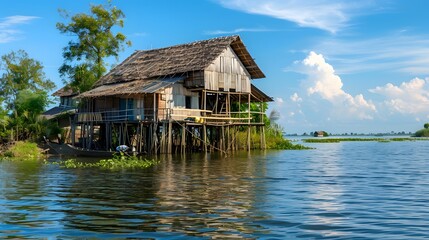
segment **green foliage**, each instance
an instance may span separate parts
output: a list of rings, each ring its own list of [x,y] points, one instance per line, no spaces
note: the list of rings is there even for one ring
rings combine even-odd
[[[29,57],[25,51],[21,50],[16,52],[12,52],[1,57],[0,64],[0,70],[1,74],[0,81],[0,97],[3,101],[0,104],[0,137],[2,142],[10,140],[22,140],[35,139],[39,135],[43,133],[44,126],[40,118],[40,115],[49,103],[47,92],[55,87],[55,84],[46,78],[43,71],[43,67],[41,63]],[[4,111],[2,107],[7,108]]]
[[[279,125],[278,124],[274,122],[267,126],[266,137],[266,144],[268,149],[273,149],[294,150],[298,150],[311,149],[309,148],[299,144],[294,144],[292,143],[288,140],[283,137],[283,128]]]
[[[80,13],[70,17],[68,13],[64,10],[59,11],[71,22],[67,23],[57,23],[56,26],[61,33],[74,36],[74,39],[65,47],[63,52],[64,62],[59,71],[61,75],[73,90],[83,92],[89,90],[92,86],[106,71],[106,65],[105,58],[113,56],[117,58],[120,51],[124,51],[124,45],[130,46],[131,44],[122,33],[113,33],[111,28],[118,27],[123,27],[123,19],[125,16],[121,10],[111,5],[110,2],[106,6],[100,5],[92,5],[90,8],[90,14]]]
[[[425,129],[422,129],[414,133],[416,134],[412,135],[415,137],[429,137],[429,129],[427,128],[423,128]]]
[[[271,123],[271,125],[266,126],[265,138],[267,150],[268,149],[296,150],[311,149],[302,145],[292,143],[288,140],[283,137],[283,131],[280,125],[275,123]],[[236,133],[236,139],[239,149],[245,149],[247,145],[247,141],[248,137],[247,134],[247,130],[241,130]],[[261,133],[256,131],[251,131],[251,146],[256,149],[260,148]]]
[[[2,109],[1,105],[0,107],[0,145],[2,142],[6,142],[10,135],[10,129],[7,127],[9,127],[10,119],[6,111]]]
[[[425,129],[428,129],[429,127],[429,123],[425,123],[424,126]]]
[[[15,130],[16,140],[34,140],[45,133],[46,124],[44,120],[40,116],[49,102],[48,97],[46,92],[41,91],[36,93],[29,90],[23,90],[18,93],[15,103],[15,109],[10,120],[10,127]]]
[[[15,100],[21,91],[26,90],[36,93],[45,92],[54,88],[55,84],[46,78],[44,73],[42,64],[40,62],[29,57],[25,51],[21,50],[16,52],[12,52],[1,57],[0,64],[0,73],[2,73],[0,80],[0,99],[2,99],[7,109],[14,109]]]
[[[262,102],[264,103],[259,103],[251,102],[250,105],[250,113],[251,111],[250,117],[252,118],[251,122],[255,122],[259,123],[261,122],[265,123],[266,126],[270,125],[270,120],[266,115],[265,113],[268,107],[268,103]],[[250,104],[246,103],[238,104],[238,102],[235,102],[231,104],[231,111],[234,112],[240,112],[239,114],[235,114],[234,117],[237,117],[244,118],[248,117],[249,105]]]
[[[13,145],[4,153],[4,157],[6,157],[13,160],[37,160],[42,158],[43,157],[42,150],[38,147],[36,143],[22,141],[18,141]]]
[[[97,162],[80,162],[75,159],[71,159],[55,163],[60,165],[61,167],[68,168],[98,168],[106,170],[111,170],[134,169],[142,169],[150,167],[155,165],[159,163],[159,161],[152,159],[144,159],[140,157],[124,155],[125,154],[121,152],[114,155],[111,159],[107,159],[101,160]]]

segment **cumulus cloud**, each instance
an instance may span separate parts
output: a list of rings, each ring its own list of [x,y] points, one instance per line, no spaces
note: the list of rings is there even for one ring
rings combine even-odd
[[[384,86],[374,88],[369,90],[370,92],[382,95],[387,99],[383,103],[388,107],[394,112],[398,112],[404,114],[423,114],[421,113],[429,114],[429,84],[428,79],[415,78],[407,82],[404,82],[397,86],[391,83],[389,83]]]
[[[296,102],[302,102],[302,98],[300,97],[299,97],[298,93],[295,92],[292,96],[290,96],[291,101]]]
[[[351,17],[359,13],[359,10],[366,9],[371,5],[369,1],[359,1],[359,3],[343,0],[308,0],[304,1],[288,0],[216,0],[224,7],[241,11],[253,14],[259,14],[293,22],[302,27],[308,27],[320,29],[334,33],[346,26]]]
[[[314,52],[310,52],[308,56],[302,61],[298,63],[301,72],[307,75],[306,86],[306,90],[309,95],[316,95],[329,102],[333,105],[333,109],[338,115],[343,117],[348,116],[361,119],[373,119],[373,114],[377,111],[375,106],[371,101],[367,101],[362,94],[360,94],[353,96],[343,90],[343,83],[341,78],[335,72],[333,66],[326,62],[323,56]]]
[[[284,101],[283,98],[279,97],[278,96],[275,100],[275,103],[279,106],[283,105]]]
[[[15,28],[17,25],[26,24],[39,17],[34,16],[26,16],[16,15],[0,19],[0,43],[6,43],[17,40],[18,37],[21,32]]]

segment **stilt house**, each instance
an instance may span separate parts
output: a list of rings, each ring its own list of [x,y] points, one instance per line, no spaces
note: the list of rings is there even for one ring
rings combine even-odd
[[[259,146],[263,148],[265,144],[262,103],[273,100],[252,84],[251,80],[266,77],[249,53],[239,36],[228,36],[152,50],[136,51],[129,57],[96,82],[92,90],[82,93],[78,97],[82,103],[71,124],[72,132],[70,141],[75,145],[88,149],[114,150],[116,146],[125,144],[137,152],[164,153],[219,150],[228,151],[236,149],[234,142],[234,132],[248,130],[248,146],[250,150],[250,133],[252,126],[262,133]],[[250,103],[262,105],[260,110],[255,112],[250,111]]]

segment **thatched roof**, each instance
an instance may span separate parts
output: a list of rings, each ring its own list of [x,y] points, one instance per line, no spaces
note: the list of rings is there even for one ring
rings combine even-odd
[[[58,90],[52,94],[53,96],[64,97],[69,97],[78,95],[78,92],[73,91],[72,88],[67,85],[62,88]]]
[[[183,77],[173,77],[175,78],[157,79],[151,79],[143,81],[137,81],[121,82],[107,85],[103,85],[96,87],[93,89],[83,93],[78,96],[78,98],[87,98],[103,96],[126,95],[132,94],[149,93],[154,93],[161,89],[165,88],[177,82],[178,81],[183,80]]]
[[[201,41],[164,48],[142,51],[137,51],[117,66],[95,83],[95,87],[108,84],[163,77],[164,76],[182,76],[184,73],[203,70],[207,67],[229,46],[232,48],[251,76],[252,79],[264,78],[265,76],[259,68],[245,47],[239,36],[229,36],[227,37],[222,37]]]
[[[274,101],[273,98],[267,95],[255,86],[252,83],[251,85],[251,92],[252,98],[259,102],[259,101],[266,102],[272,102]]]
[[[42,114],[47,120],[52,119],[62,114],[67,113],[75,113],[76,109],[75,107],[65,106],[56,106],[46,111]]]

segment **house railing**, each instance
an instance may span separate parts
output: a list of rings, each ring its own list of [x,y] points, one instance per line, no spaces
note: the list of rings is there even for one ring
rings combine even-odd
[[[163,119],[167,118],[168,114],[168,109],[157,109],[149,108],[151,109],[139,108],[133,108],[135,109],[117,110],[102,111],[92,112],[77,112],[75,118],[75,122],[113,122],[136,121],[154,121],[159,119]]]
[[[157,109],[149,108],[134,108],[135,109],[101,111],[95,112],[77,112],[75,116],[75,122],[116,122],[139,121],[153,121],[174,120],[179,121],[188,120],[202,123],[203,122],[215,122],[238,123],[246,123],[255,122],[262,123],[264,113],[258,112],[249,112],[245,111],[241,112],[226,112],[214,113],[209,110],[178,108],[161,108]]]

